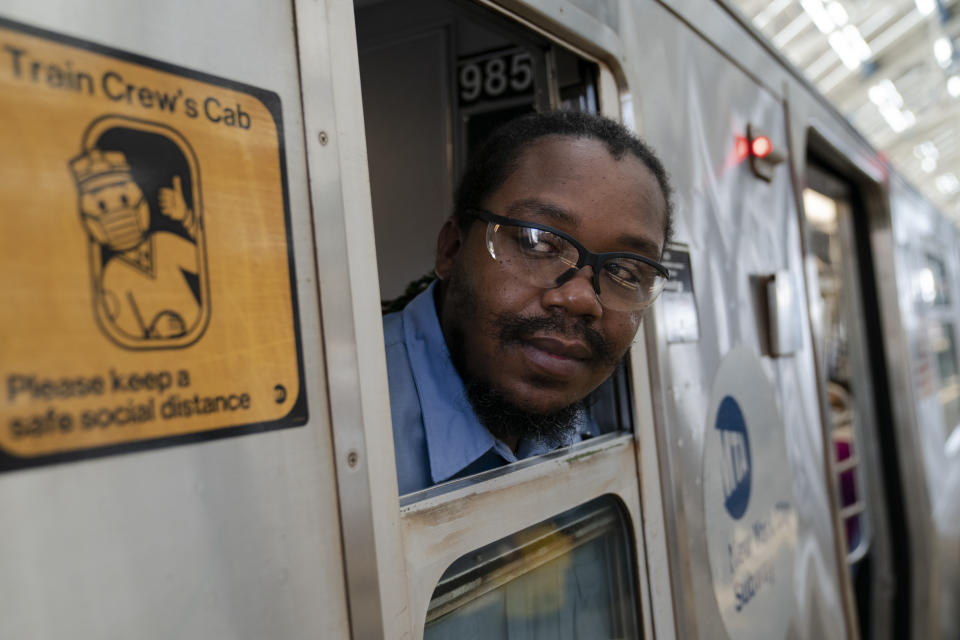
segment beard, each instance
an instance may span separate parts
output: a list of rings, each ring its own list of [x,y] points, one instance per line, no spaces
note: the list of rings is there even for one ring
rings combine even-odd
[[[552,449],[568,443],[579,425],[585,424],[586,402],[580,398],[559,409],[547,412],[531,410],[510,395],[510,390],[500,388],[485,378],[472,374],[468,365],[469,355],[466,350],[466,333],[460,319],[466,317],[478,317],[480,313],[469,280],[460,268],[456,268],[442,291],[442,305],[451,305],[456,311],[454,321],[448,329],[448,348],[454,365],[463,381],[467,396],[480,422],[499,440],[508,441],[512,438],[537,440]],[[590,348],[591,354],[589,361],[590,366],[613,369],[620,359],[603,336],[582,318],[572,319],[566,313],[560,312],[549,315],[537,316],[505,313],[487,315],[485,326],[502,348],[523,343],[537,333],[581,339]]]
[[[569,442],[580,424],[584,423],[585,407],[582,400],[550,413],[538,413],[523,409],[492,385],[480,380],[464,381],[467,396],[479,420],[494,436],[502,441],[509,441],[512,436],[524,440],[536,440],[550,449],[555,449]]]

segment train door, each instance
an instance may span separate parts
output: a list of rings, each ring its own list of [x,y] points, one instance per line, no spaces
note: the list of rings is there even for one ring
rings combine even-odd
[[[571,448],[400,496],[399,526],[412,638],[652,637],[653,623],[647,606],[646,561],[640,505],[635,419],[649,393],[630,373],[644,362],[643,347],[637,343],[630,359],[595,393],[590,411],[603,433]],[[451,211],[454,186],[470,154],[495,126],[521,114],[552,109],[584,110],[619,117],[619,95],[610,70],[593,57],[520,20],[484,6],[456,0],[360,0],[355,10],[378,267],[385,314],[400,309],[430,282],[438,230]],[[380,429],[381,437],[390,438],[390,424]]]
[[[904,544],[902,524],[891,523],[889,514],[900,512],[899,476],[891,448],[891,412],[886,399],[887,378],[880,337],[872,255],[870,251],[867,203],[863,188],[817,156],[808,158],[802,196],[806,226],[806,262],[814,346],[826,409],[824,442],[833,493],[832,500],[843,558],[853,587],[860,638],[901,637],[907,620],[897,612],[905,604],[904,577],[899,574],[896,549]]]

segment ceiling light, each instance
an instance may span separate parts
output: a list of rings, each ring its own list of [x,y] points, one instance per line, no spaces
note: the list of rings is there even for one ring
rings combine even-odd
[[[809,16],[820,31],[825,34],[832,32],[835,27],[834,23],[821,0],[800,0],[800,4],[804,10]]]
[[[846,37],[852,48],[861,61],[866,61],[872,56],[872,52],[869,46],[860,33],[856,26],[852,25],[848,25],[843,28],[842,32]]]
[[[935,144],[931,141],[926,141],[914,147],[913,153],[918,159],[931,158],[935,160],[939,158],[939,151]]]
[[[860,59],[842,32],[836,31],[829,35],[828,41],[830,45],[846,67],[852,71],[857,69],[860,65]]]
[[[831,1],[826,6],[826,10],[833,23],[838,27],[841,27],[847,24],[848,20],[848,15],[843,5],[836,1]]]
[[[938,165],[939,151],[934,143],[928,140],[914,147],[913,152],[914,156],[921,160],[920,165],[922,170],[926,173],[932,173],[936,170]]]
[[[941,67],[946,68],[950,63],[953,57],[953,47],[949,39],[945,37],[940,37],[934,43],[933,47],[935,57]]]
[[[935,181],[935,183],[939,191],[945,195],[952,195],[959,191],[960,191],[960,183],[954,174],[949,173],[938,176]]]
[[[936,0],[915,0],[916,7],[919,13],[924,16],[928,16],[933,12],[936,7]]]
[[[870,99],[875,105],[880,106],[884,104],[889,104],[898,108],[903,105],[903,100],[901,95],[891,80],[886,79],[870,87],[868,91],[868,95]]]
[[[955,98],[960,97],[960,76],[955,75],[948,78],[947,83],[947,88],[948,92],[951,96]]]
[[[879,111],[890,127],[896,133],[900,133],[914,125],[916,120],[915,115],[910,111],[903,111],[889,104],[878,107]]]
[[[868,91],[869,99],[876,105],[878,110],[894,132],[899,133],[913,126],[916,122],[916,118],[912,111],[905,111],[901,109],[903,105],[903,98],[891,80],[886,79],[870,87]]]

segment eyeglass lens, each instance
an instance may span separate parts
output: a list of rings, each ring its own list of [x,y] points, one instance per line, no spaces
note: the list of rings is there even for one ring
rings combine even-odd
[[[560,286],[572,276],[578,262],[579,250],[566,239],[551,232],[529,227],[488,223],[486,241],[488,252],[506,268],[526,278],[533,285],[545,288]],[[599,285],[599,299],[604,306],[616,310],[639,310],[652,302],[664,287],[665,279],[656,269],[642,261],[630,258],[618,257],[606,261],[601,265],[599,277],[595,280]]]

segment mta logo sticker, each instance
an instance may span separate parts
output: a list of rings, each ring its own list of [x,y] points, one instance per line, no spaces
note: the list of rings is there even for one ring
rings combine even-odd
[[[722,399],[717,415],[715,427],[719,433],[721,446],[720,473],[725,507],[730,516],[735,519],[740,519],[747,510],[751,491],[751,458],[749,438],[745,421],[739,405],[732,396],[727,396]]]
[[[197,160],[187,141],[173,129],[160,124],[122,116],[105,116],[94,121],[83,134],[82,152],[68,162],[78,191],[79,216],[87,236],[89,265],[96,319],[102,331],[118,345],[133,349],[175,348],[189,346],[203,334],[209,320],[210,306],[203,233],[204,229]]]

